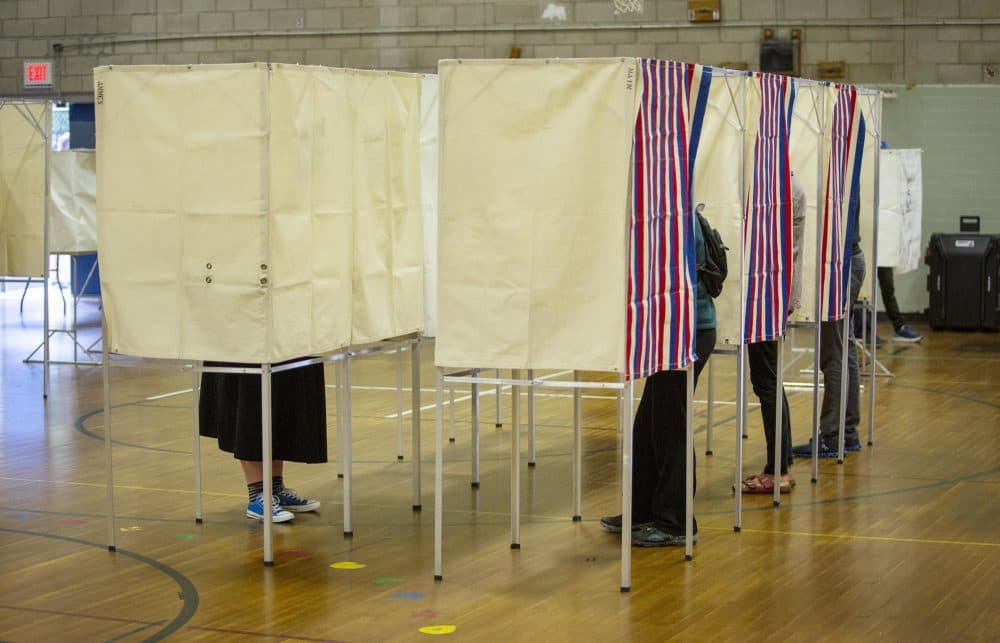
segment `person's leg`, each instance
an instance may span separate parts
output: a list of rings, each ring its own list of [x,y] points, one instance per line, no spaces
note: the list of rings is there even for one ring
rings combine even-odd
[[[239,460],[245,477],[246,484],[261,483],[263,479],[263,463],[260,461],[253,461]],[[283,477],[283,461],[276,460],[272,462],[272,478]]]
[[[647,378],[633,424],[632,523],[636,526],[650,521],[650,506],[656,490],[662,445],[655,439],[654,432],[654,401],[664,395],[664,388],[668,380],[664,372],[654,374]]]
[[[281,484],[280,480],[283,475],[283,461],[278,460],[272,461],[272,493],[264,493],[263,482],[263,461],[239,460],[247,483],[249,499],[246,513],[248,518],[263,519],[264,512],[269,506],[273,522],[278,523],[290,521],[294,518],[293,514],[283,507],[274,493],[274,486]]]
[[[747,349],[751,382],[755,393],[760,401],[762,418],[766,442],[766,464],[762,473],[774,475],[774,451],[777,380],[777,341],[748,344]],[[780,466],[781,475],[786,478],[791,457],[790,415],[786,396],[782,390],[782,450]]]
[[[860,447],[857,430],[860,419],[860,378],[857,351],[853,345],[848,348],[848,379],[847,404],[845,422],[845,443],[852,447]],[[853,255],[852,260],[850,282],[850,293],[852,305],[858,299],[866,271],[866,263],[864,253],[858,252]]]
[[[887,315],[896,331],[905,325],[905,320],[900,312],[894,290],[894,275],[892,267],[877,267],[877,277],[883,304]]]
[[[655,433],[659,471],[655,493],[651,500],[652,518],[658,530],[675,537],[683,536],[685,532],[686,487],[686,373],[682,371],[663,372],[665,382],[653,402]],[[696,350],[698,358],[694,365],[694,379],[696,384],[701,371],[711,354],[715,344],[715,329],[697,331]],[[695,533],[697,533],[697,522],[695,521]]]

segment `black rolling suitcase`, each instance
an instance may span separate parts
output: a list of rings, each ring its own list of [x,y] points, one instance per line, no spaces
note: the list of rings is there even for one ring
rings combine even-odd
[[[935,233],[931,237],[925,260],[930,269],[926,285],[930,295],[928,319],[932,329],[963,329],[976,330],[983,329],[996,330],[1000,325],[1000,319],[997,281],[1000,276],[1000,236],[994,235],[963,233],[953,234]]]

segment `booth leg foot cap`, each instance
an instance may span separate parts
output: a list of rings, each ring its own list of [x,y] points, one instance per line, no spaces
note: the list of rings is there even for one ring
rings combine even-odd
[[[519,550],[521,546],[520,543],[512,543],[510,547],[513,550]]]
[[[273,567],[274,565],[274,561],[264,561],[264,566],[267,567]]]
[[[442,581],[444,576],[435,574],[434,576],[434,580],[437,581]]]
[[[735,533],[739,533],[741,531],[741,527],[739,526],[735,526],[734,525],[733,530]]]
[[[574,515],[573,517],[572,515],[572,521],[575,522],[581,522],[582,520],[582,516],[578,515]]]
[[[116,550],[116,546],[114,545],[108,545],[107,549],[108,549],[109,552],[115,552]]]

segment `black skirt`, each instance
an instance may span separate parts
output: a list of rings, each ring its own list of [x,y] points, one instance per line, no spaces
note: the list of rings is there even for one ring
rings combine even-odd
[[[327,429],[325,383],[323,364],[315,364],[278,373],[272,375],[271,407],[272,411],[272,459],[277,460],[310,463],[327,463]],[[220,449],[234,454],[235,459],[250,461],[262,461],[261,430],[261,380],[259,375],[220,373],[203,373],[199,409],[199,428],[201,436],[217,438]],[[228,364],[206,363],[206,366],[231,366]]]

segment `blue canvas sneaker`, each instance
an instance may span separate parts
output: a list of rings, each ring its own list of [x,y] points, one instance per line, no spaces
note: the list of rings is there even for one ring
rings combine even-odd
[[[275,496],[280,507],[284,510],[291,512],[308,512],[317,510],[320,506],[320,502],[315,500],[311,500],[300,497],[292,488],[284,487],[279,491],[275,492]]]
[[[270,498],[270,507],[272,522],[277,523],[281,523],[290,521],[294,519],[294,515],[280,506],[276,496],[272,495]],[[264,520],[264,499],[263,494],[257,494],[253,500],[248,503],[246,512],[246,516],[253,519]]]

